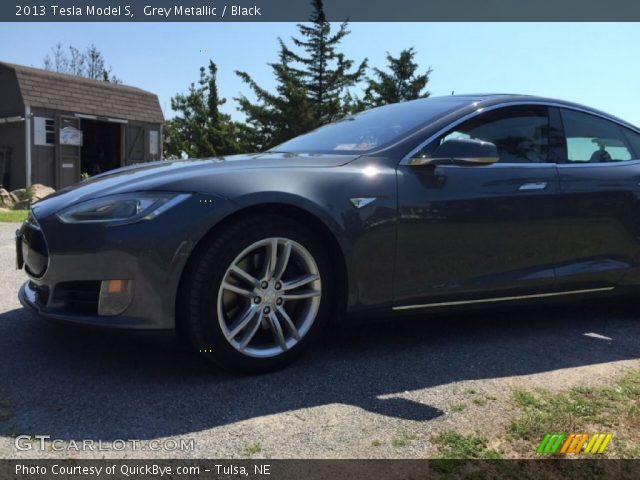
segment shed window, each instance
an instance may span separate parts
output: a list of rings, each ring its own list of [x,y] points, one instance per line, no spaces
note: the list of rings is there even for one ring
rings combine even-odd
[[[42,146],[55,146],[55,120],[53,119],[41,117],[34,117],[34,144]]]
[[[155,158],[156,158],[159,152],[159,132],[156,130],[149,130],[149,154]]]

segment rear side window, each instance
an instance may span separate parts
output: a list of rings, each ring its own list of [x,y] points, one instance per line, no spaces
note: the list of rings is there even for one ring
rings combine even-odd
[[[567,152],[567,163],[587,163],[616,162],[632,160],[635,156],[624,133],[622,128],[615,123],[593,115],[566,109],[562,109],[561,114],[565,132]]]
[[[640,159],[640,134],[631,130],[624,128],[622,128],[625,136],[631,147],[634,152],[634,159]]]
[[[458,126],[428,146],[421,154],[428,157],[440,145],[447,140],[456,139],[476,139],[491,142],[497,146],[500,163],[543,163],[548,161],[549,153],[549,120],[546,107],[530,106],[532,107],[508,107],[482,114]]]

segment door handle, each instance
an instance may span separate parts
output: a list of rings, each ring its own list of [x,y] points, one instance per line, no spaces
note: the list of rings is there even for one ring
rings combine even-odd
[[[531,182],[529,183],[525,183],[521,185],[520,184],[519,190],[523,191],[530,190],[541,190],[546,188],[547,184],[547,182]]]

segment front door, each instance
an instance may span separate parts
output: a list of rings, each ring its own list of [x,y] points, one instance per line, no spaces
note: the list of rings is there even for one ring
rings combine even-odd
[[[57,146],[56,165],[56,188],[58,189],[75,184],[80,180],[82,138],[81,121],[79,118],[68,116],[58,116],[58,126],[56,146]]]
[[[506,293],[517,295],[519,289],[547,291],[553,287],[555,277],[553,265],[558,224],[556,219],[559,185],[556,165],[550,162],[550,126],[546,107],[532,106],[528,107],[506,107],[481,114],[453,128],[427,145],[418,155],[429,155],[443,142],[452,138],[473,138],[491,142],[497,146],[500,159],[497,164],[480,166],[422,166],[400,165],[398,169],[399,217],[394,295],[396,307],[492,297]]]

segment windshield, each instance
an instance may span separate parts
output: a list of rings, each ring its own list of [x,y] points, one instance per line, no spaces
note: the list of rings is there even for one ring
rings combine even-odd
[[[400,103],[372,109],[345,118],[324,126],[274,147],[271,151],[277,151],[295,153],[315,153],[360,154],[389,145],[437,118],[459,108],[465,103],[455,97],[441,97]]]

